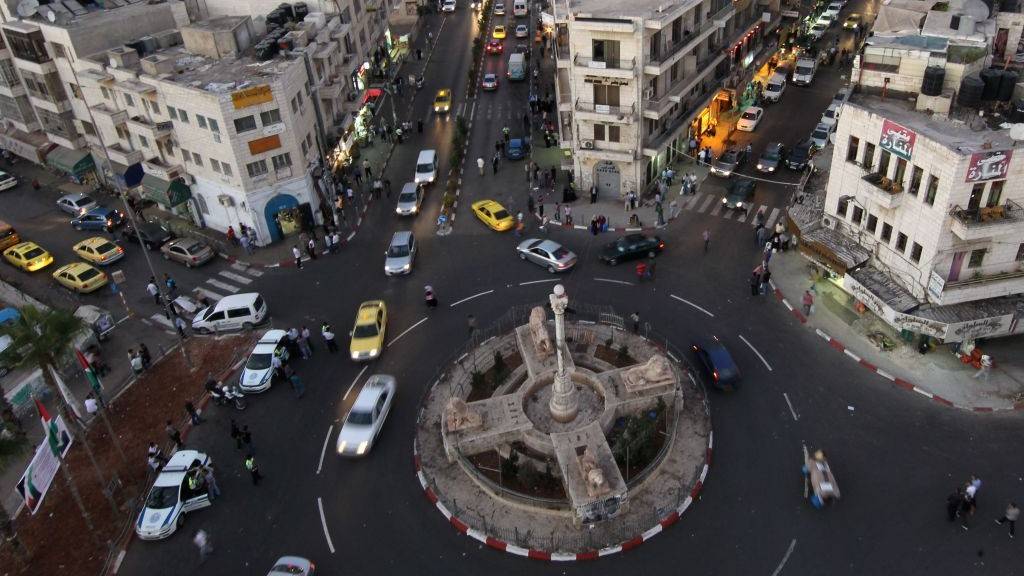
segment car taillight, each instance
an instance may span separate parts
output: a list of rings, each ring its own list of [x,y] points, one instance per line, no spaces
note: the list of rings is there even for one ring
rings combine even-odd
[[[713,379],[717,382],[719,379],[719,375],[717,371],[713,371],[712,376],[713,374]]]
[[[660,249],[663,249],[665,245],[665,243],[664,241],[660,241],[658,245],[659,250]]]
[[[198,257],[196,256],[191,256],[191,260],[194,262],[196,262],[198,259]]]
[[[119,254],[123,254],[124,253],[124,249],[122,247],[118,247],[117,250],[117,251]]]

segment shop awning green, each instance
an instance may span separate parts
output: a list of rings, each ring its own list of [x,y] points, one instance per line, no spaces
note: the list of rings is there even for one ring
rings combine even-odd
[[[141,190],[144,197],[164,206],[173,207],[186,201],[190,196],[190,188],[180,180],[167,181],[150,174],[145,174],[141,181]]]
[[[60,146],[56,146],[46,155],[46,163],[53,167],[76,176],[79,176],[89,171],[94,169],[95,165],[89,150],[72,150]]]

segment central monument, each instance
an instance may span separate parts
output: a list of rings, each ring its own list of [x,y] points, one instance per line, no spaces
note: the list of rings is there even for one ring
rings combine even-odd
[[[552,387],[552,394],[549,404],[550,413],[553,419],[559,422],[566,423],[573,421],[576,417],[578,412],[578,396],[576,387],[567,373],[563,356],[565,349],[565,336],[564,317],[568,304],[568,297],[562,284],[557,284],[549,296],[550,305],[555,315],[555,345],[557,366]]]

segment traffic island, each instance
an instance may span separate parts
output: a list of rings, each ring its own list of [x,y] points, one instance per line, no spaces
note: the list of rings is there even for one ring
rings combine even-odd
[[[420,408],[415,445],[416,474],[428,497],[456,529],[493,548],[528,557],[552,560],[591,559],[633,548],[674,523],[700,493],[710,462],[712,435],[706,394],[691,376],[682,354],[667,341],[654,341],[624,331],[621,317],[608,310],[589,315],[574,305],[573,321],[565,321],[568,298],[560,285],[549,298],[554,320],[543,306],[513,310],[468,346],[427,391]]]

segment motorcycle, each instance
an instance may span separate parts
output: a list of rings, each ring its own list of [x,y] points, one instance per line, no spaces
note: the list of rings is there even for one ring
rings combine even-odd
[[[415,85],[417,90],[422,89],[424,80],[423,81],[423,76],[417,76],[416,79]]]
[[[246,409],[246,404],[244,396],[238,387],[225,385],[222,381],[220,382],[209,379],[205,387],[210,396],[218,405],[225,406],[232,403],[237,410],[241,411]]]

